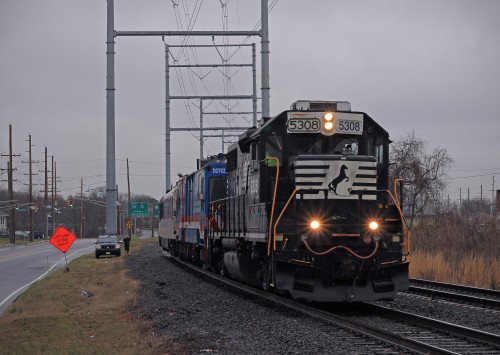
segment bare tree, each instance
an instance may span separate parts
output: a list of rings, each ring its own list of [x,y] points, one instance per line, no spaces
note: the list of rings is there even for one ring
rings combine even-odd
[[[440,199],[441,193],[446,188],[446,175],[453,161],[449,156],[446,149],[437,147],[433,149],[431,153],[426,153],[426,142],[416,136],[414,130],[412,132],[394,142],[391,147],[391,160],[394,164],[392,165],[391,174],[392,181],[397,178],[402,178],[404,182],[403,197],[402,203],[408,218],[410,228],[413,224],[416,216],[429,211],[432,203]]]

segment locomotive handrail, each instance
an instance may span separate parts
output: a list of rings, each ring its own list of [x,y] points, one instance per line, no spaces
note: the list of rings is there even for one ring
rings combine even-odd
[[[219,233],[229,230],[233,230],[237,231],[239,237],[241,234],[241,230],[245,230],[246,222],[246,218],[244,214],[241,218],[241,204],[245,205],[245,199],[248,194],[244,193],[233,196],[227,197],[209,202],[209,206],[211,207],[211,213],[214,213],[209,221],[218,217],[216,214],[219,208],[225,208],[225,214],[226,218],[227,218],[225,222],[221,221],[221,227],[223,222],[224,222],[224,228],[220,227]],[[214,212],[214,207],[217,203],[217,208]],[[243,226],[241,229],[240,226],[241,222],[243,222]],[[233,228],[231,227],[231,223],[234,223]]]
[[[274,160],[276,163],[276,174],[273,198],[272,203],[270,219],[269,227],[268,232],[268,256],[270,256],[271,250],[272,225],[275,205],[276,200],[277,190],[279,178],[279,169],[280,163],[278,158],[270,156],[271,157],[266,157],[265,161],[270,160]]]
[[[392,194],[390,190],[382,190],[384,191],[388,194],[394,203],[400,215],[402,221],[403,233],[404,238],[407,240],[407,251],[408,255],[410,253],[411,239],[411,234],[407,224],[402,210],[399,201],[399,199]],[[396,179],[395,182],[394,187],[396,190],[396,182],[398,181],[402,181],[402,179]],[[396,192],[395,190],[395,193],[397,196]]]
[[[211,215],[210,215],[206,217],[210,217],[208,220],[208,227],[210,231],[217,232],[221,229],[220,228],[216,220],[215,219],[217,214],[219,210],[222,206],[222,204],[219,200],[215,202],[210,202],[211,208]],[[218,230],[214,230],[213,225],[212,227],[212,222],[215,222],[216,225]],[[217,202],[217,206],[215,206],[215,203]],[[207,250],[208,248],[208,243],[207,245]],[[214,210],[215,207],[215,212]]]
[[[292,199],[295,195],[300,189],[296,188],[292,193],[289,198],[282,210],[275,223],[274,226],[272,238],[273,238],[273,251],[277,250],[276,249],[276,229],[279,222],[281,218],[288,206]]]
[[[401,178],[398,178],[394,180],[394,196],[397,201],[396,203],[398,207],[398,211],[400,212],[401,216],[404,226],[403,231],[405,231],[406,229],[407,234],[406,236],[408,244],[408,247],[407,252],[409,255],[410,251],[410,244],[411,234],[406,222],[406,220],[402,211],[401,204],[397,191],[397,184],[398,182],[402,182],[405,180]]]
[[[393,185],[394,193],[394,198],[395,196],[397,203],[396,201],[397,205],[400,205],[400,202],[399,197],[397,193],[397,183],[400,181],[405,181],[401,178],[396,178],[394,181],[394,187]]]
[[[320,256],[325,255],[337,249],[344,249],[357,258],[364,260],[368,259],[373,257],[377,251],[379,246],[378,241],[375,242],[375,246],[373,251],[368,255],[366,256],[362,256],[358,254],[349,248],[345,246],[339,245],[340,246],[335,246],[325,251],[321,252],[317,252],[311,249],[311,248],[307,242],[307,240],[304,240],[304,244],[307,250],[311,253],[315,255]]]
[[[211,201],[210,200],[209,204],[213,204],[218,202],[230,200],[238,198],[246,195],[246,193],[242,193],[244,194],[233,195],[235,196],[225,197],[217,200]]]

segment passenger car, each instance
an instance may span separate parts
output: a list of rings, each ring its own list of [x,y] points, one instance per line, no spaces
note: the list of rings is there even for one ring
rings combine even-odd
[[[98,258],[102,255],[112,255],[121,256],[121,244],[120,246],[121,241],[119,240],[118,236],[114,235],[102,235],[97,238],[95,245],[95,257]]]
[[[44,239],[44,234],[42,232],[38,231],[34,231],[34,239]]]

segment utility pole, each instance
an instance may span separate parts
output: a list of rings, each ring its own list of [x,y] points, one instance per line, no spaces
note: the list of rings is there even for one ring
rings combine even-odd
[[[121,234],[120,217],[119,205],[119,201],[118,196],[119,198],[118,189],[118,185],[116,185],[116,208],[115,206],[117,213],[116,212],[117,220],[116,219],[117,226],[117,232],[115,232],[119,235]]]
[[[128,232],[129,237],[131,238],[132,230],[133,229],[128,227],[132,222],[131,221],[131,216],[130,218],[131,213],[130,209],[131,203],[130,181],[129,172],[129,161],[127,157],[127,175],[128,195],[128,204],[127,208],[128,216],[128,221],[127,225]]]
[[[152,208],[151,225],[151,236],[153,239],[154,235],[154,213],[156,202],[157,201],[155,201]]]
[[[29,134],[29,138],[28,140],[29,144],[29,148],[28,152],[29,154],[29,158],[28,162],[23,161],[23,163],[29,163],[29,173],[24,175],[29,175],[29,215],[30,237],[31,243],[34,239],[34,227],[33,222],[34,212],[33,207],[34,209],[33,202],[33,183],[32,179],[33,175],[37,175],[32,172],[32,163],[37,163],[40,161],[33,161],[32,158],[32,148],[33,146],[31,142],[31,134]]]
[[[48,205],[48,164],[47,147],[45,147],[44,161],[45,165],[44,174],[44,182],[45,186],[44,193],[44,237],[48,239],[48,213],[47,209]]]
[[[2,154],[2,156],[8,156],[9,160],[7,169],[8,173],[8,189],[9,199],[12,204],[10,210],[10,226],[9,230],[10,236],[10,243],[15,244],[15,232],[16,224],[15,219],[16,215],[15,212],[15,208],[13,186],[14,179],[13,178],[13,170],[15,170],[13,167],[13,156],[21,156],[18,154],[13,154],[12,147],[12,126],[13,125],[9,124],[9,155]]]
[[[55,168],[54,157],[52,154],[51,159],[51,167],[52,165],[51,174],[52,178],[51,179],[51,206],[52,211],[51,228],[51,233],[52,235],[55,231],[55,220],[56,216],[55,205]]]
[[[495,194],[494,196],[495,190],[495,176],[492,176],[492,201],[491,199],[492,205],[492,211],[494,210],[495,202]]]
[[[81,178],[81,184],[80,203],[80,238],[83,238],[83,223],[84,219],[83,214],[83,178]]]

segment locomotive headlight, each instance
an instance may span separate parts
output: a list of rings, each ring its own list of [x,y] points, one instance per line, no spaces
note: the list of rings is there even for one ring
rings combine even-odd
[[[374,221],[372,221],[371,223],[370,221],[369,227],[372,231],[376,231],[379,227],[379,226],[378,222]]]
[[[322,118],[322,133],[326,135],[330,135],[334,133],[335,123],[335,114],[332,112],[324,112]]]
[[[310,227],[315,230],[319,228],[320,226],[320,222],[316,220],[313,220],[312,222],[311,220]]]

